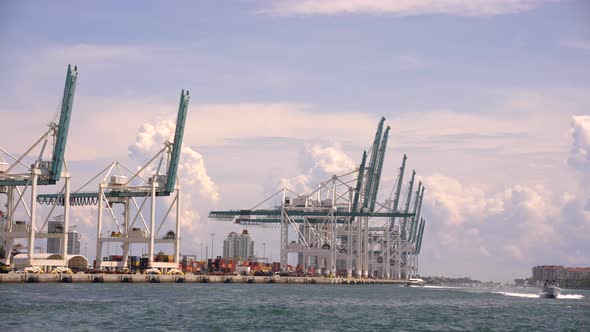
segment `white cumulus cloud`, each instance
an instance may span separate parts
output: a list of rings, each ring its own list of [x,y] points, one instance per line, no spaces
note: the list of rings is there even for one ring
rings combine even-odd
[[[582,178],[582,182],[589,184],[590,178],[590,115],[581,115],[579,116],[572,116],[571,129],[572,142],[568,164],[579,172]]]
[[[483,257],[496,256],[503,256],[507,259],[521,260],[525,258],[534,259],[539,252],[544,252],[548,244],[558,245],[567,242],[569,235],[558,232],[558,226],[566,220],[560,217],[560,205],[554,194],[541,186],[514,185],[501,191],[492,191],[484,186],[465,184],[456,179],[439,174],[423,178],[428,193],[425,197],[425,214],[434,226],[432,230],[442,245],[480,253]]]
[[[314,185],[328,178],[333,175],[340,175],[354,170],[356,166],[353,160],[340,148],[339,144],[335,143],[331,145],[314,144],[307,146],[302,150],[300,158],[300,168],[301,174],[290,178],[282,178],[279,183],[280,187],[286,187],[297,192],[303,192],[309,189],[310,185]]]
[[[195,202],[204,200],[210,203],[216,203],[219,199],[219,194],[217,186],[208,174],[202,155],[190,147],[183,144],[181,152],[178,170],[178,178],[182,188],[181,199],[182,214],[181,218],[184,229],[189,233],[193,233],[197,231],[200,218]],[[173,139],[175,127],[175,123],[169,119],[165,119],[153,124],[148,123],[141,126],[138,130],[135,143],[129,147],[129,155],[141,165],[146,162],[165,146],[162,144]],[[159,173],[164,173],[163,168]]]
[[[441,222],[449,225],[459,225],[467,223],[478,223],[490,216],[503,211],[503,201],[495,197],[490,197],[485,187],[475,185],[467,186],[463,184],[456,179],[440,174],[435,174],[427,177],[423,180],[428,191],[427,198],[433,209],[437,211],[437,222]]]

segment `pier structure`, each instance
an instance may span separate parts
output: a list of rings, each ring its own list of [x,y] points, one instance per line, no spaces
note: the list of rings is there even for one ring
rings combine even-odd
[[[298,255],[298,263],[306,274],[311,274],[365,278],[369,277],[390,278],[408,278],[418,274],[417,258],[424,229],[424,221],[419,217],[425,189],[420,182],[412,200],[416,172],[412,174],[402,209],[398,206],[401,201],[402,185],[407,159],[404,155],[397,179],[389,196],[384,200],[378,195],[385,158],[390,127],[384,128],[385,117],[379,123],[373,143],[368,153],[363,152],[359,167],[344,174],[334,175],[303,192],[299,193],[288,187],[283,188],[249,209],[214,211],[209,212],[209,219],[229,221],[246,226],[280,225],[280,262],[282,271],[287,271],[290,253]]]
[[[52,267],[67,266],[69,257],[67,251],[69,220],[70,220],[69,207],[70,176],[65,158],[66,146],[78,75],[77,66],[68,65],[64,90],[60,103],[59,118],[56,123],[57,114],[49,124],[49,128],[38,138],[34,144],[18,157],[9,152],[10,148],[3,145],[12,141],[2,141],[0,151],[0,211],[0,239],[3,250],[0,261],[9,266],[13,265],[12,254],[13,250],[27,249],[27,253],[18,255],[24,266]],[[62,208],[53,205],[47,215],[42,216],[36,200],[37,194],[44,188],[53,188],[58,182],[62,184],[60,191]],[[36,239],[57,238],[61,244],[59,253],[36,253]],[[54,214],[63,214],[63,229],[49,230],[48,223]],[[25,244],[17,246],[16,240],[24,240]],[[6,126],[13,125],[9,123],[2,123]]]
[[[96,253],[95,268],[121,271],[128,268],[132,244],[147,246],[147,268],[156,268],[166,270],[178,267],[180,258],[181,188],[177,178],[177,174],[189,101],[189,92],[183,90],[181,94],[173,142],[165,141],[161,149],[136,171],[115,160],[78,189],[70,193],[69,200],[74,206],[98,206],[97,213]],[[67,195],[57,194],[37,195],[38,202],[61,205],[68,200]],[[103,259],[104,246],[111,243],[122,247],[122,255],[117,259]],[[172,245],[174,252],[173,259],[157,260],[156,246],[161,244]],[[166,201],[166,213],[162,216],[157,215],[156,204],[159,198],[171,196],[171,200]],[[93,185],[97,186],[98,190],[86,190]]]
[[[0,274],[0,284],[31,283],[145,283],[221,283],[230,284],[234,283],[253,284],[326,284],[352,285],[375,284],[405,284],[403,280],[358,278],[302,277],[270,276],[249,276],[227,275],[196,275],[192,274],[182,275],[169,275],[165,274],[159,275],[141,274],[137,273],[133,274],[101,274],[89,273],[61,274],[9,273],[7,274]]]

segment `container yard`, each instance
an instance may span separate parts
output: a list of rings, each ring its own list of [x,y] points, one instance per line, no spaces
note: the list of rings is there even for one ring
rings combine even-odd
[[[420,215],[425,189],[414,171],[408,173],[404,154],[393,183],[381,183],[390,129],[384,118],[380,120],[370,149],[363,152],[357,167],[344,174],[336,174],[304,192],[285,187],[248,209],[220,210],[208,213],[211,220],[231,222],[244,227],[260,227],[277,226],[280,239],[280,262],[261,262],[249,257],[234,259],[222,257],[198,261],[195,256],[180,254],[181,230],[181,188],[178,179],[178,167],[190,96],[188,91],[181,92],[173,140],[161,142],[162,148],[143,165],[130,167],[114,160],[76,189],[70,188],[71,175],[65,160],[67,137],[74,106],[74,96],[78,72],[76,66],[68,66],[58,122],[53,122],[36,142],[20,156],[12,156],[5,147],[0,147],[0,236],[4,250],[1,254],[2,272],[11,272],[0,276],[0,282],[265,282],[330,283],[394,283],[419,275],[418,262],[426,220]],[[67,249],[71,206],[94,208],[96,212],[95,257],[91,260],[81,255],[69,255]],[[36,253],[36,239],[54,238],[61,244],[59,252]],[[48,229],[48,222],[59,213],[63,222],[58,229]],[[164,216],[156,215],[156,203],[167,211]],[[133,254],[133,247],[148,249],[140,255]],[[39,205],[46,205],[46,215],[40,216]],[[108,247],[120,248],[120,253],[110,254]],[[393,188],[388,196],[383,191],[384,187]],[[17,248],[16,240],[21,240],[25,243]],[[241,235],[249,236],[246,229]]]

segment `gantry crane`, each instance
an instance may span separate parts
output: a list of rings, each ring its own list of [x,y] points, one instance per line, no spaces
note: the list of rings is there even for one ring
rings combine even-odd
[[[165,142],[163,148],[135,173],[118,161],[113,162],[78,189],[70,194],[71,204],[81,206],[98,205],[97,227],[96,268],[122,269],[127,267],[131,244],[147,244],[149,267],[168,269],[178,267],[180,251],[180,226],[181,222],[180,187],[177,180],[177,175],[189,100],[189,92],[183,90],[181,94],[173,142]],[[115,243],[122,244],[122,259],[114,261],[102,260],[103,247],[105,243]],[[155,261],[155,244],[174,244],[174,261]],[[157,225],[156,206],[156,197],[173,195],[173,199],[168,206],[165,214]],[[63,194],[38,195],[38,202],[52,204],[63,204],[67,199]],[[175,209],[174,214],[175,229],[161,232],[173,209]],[[115,230],[105,232],[104,226],[105,210],[107,210]],[[84,188],[102,176],[102,179],[98,185],[98,191],[84,192]],[[149,200],[149,226],[142,211]],[[121,206],[123,221],[118,219],[114,206]],[[143,226],[135,226],[139,221]]]
[[[356,170],[340,175],[335,175],[302,193],[297,193],[288,188],[283,188],[250,209],[241,210],[211,211],[208,218],[219,220],[231,220],[245,226],[258,225],[280,224],[281,254],[280,262],[282,271],[287,270],[288,254],[298,254],[300,263],[306,273],[314,272],[336,275],[338,267],[344,267],[348,276],[352,276],[354,270],[357,277],[368,277],[370,268],[375,268],[374,260],[382,265],[389,264],[390,258],[384,262],[383,257],[374,257],[376,244],[388,247],[381,251],[400,256],[395,239],[387,241],[387,237],[399,237],[401,232],[394,233],[394,219],[414,220],[417,210],[410,210],[408,202],[404,211],[398,211],[397,206],[399,199],[405,163],[405,156],[396,193],[395,204],[378,202],[378,194],[390,127],[383,130],[385,118],[381,118],[369,155],[364,151],[360,165]],[[280,205],[266,208],[259,207],[272,201],[280,197]],[[290,234],[296,236],[296,240],[290,239]],[[373,224],[379,224],[379,227],[369,227]]]
[[[0,194],[4,194],[6,198],[6,211],[0,210],[0,237],[4,243],[4,259],[6,264],[11,265],[11,255],[16,239],[26,239],[28,253],[26,265],[37,266],[67,266],[67,252],[69,217],[69,206],[70,176],[64,159],[78,73],[76,66],[68,65],[65,85],[60,110],[59,122],[52,121],[49,125],[49,129],[29,148],[20,157],[15,157],[5,149],[0,149]],[[39,216],[35,200],[40,186],[55,185],[61,178],[65,181],[60,193],[63,197],[63,217],[64,221],[63,230],[49,233],[46,226],[56,206],[54,206],[42,225],[38,227]],[[54,255],[35,255],[35,242],[36,238],[58,238],[61,243],[61,252]],[[48,144],[53,145],[51,158],[45,160],[45,155],[48,150]],[[30,156],[36,150],[40,150],[36,156]],[[65,165],[66,171],[61,171]]]

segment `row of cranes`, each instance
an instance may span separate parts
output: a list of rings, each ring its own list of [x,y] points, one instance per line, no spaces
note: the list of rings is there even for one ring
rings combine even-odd
[[[147,267],[168,269],[178,267],[180,251],[181,190],[177,177],[177,173],[189,101],[189,92],[182,90],[173,141],[164,142],[161,149],[136,171],[116,160],[73,192],[70,188],[70,176],[64,156],[78,73],[76,67],[68,66],[59,122],[50,123],[48,131],[20,157],[16,157],[0,147],[0,193],[6,196],[5,210],[0,206],[0,236],[4,249],[2,261],[9,266],[16,239],[26,239],[27,258],[25,266],[67,266],[71,256],[67,253],[68,234],[71,206],[97,207],[96,230],[96,268],[127,269],[133,245],[147,246]],[[37,238],[59,238],[61,253],[35,254],[35,242]],[[103,260],[104,243],[114,243],[122,247],[122,259]],[[172,259],[156,261],[156,245],[173,245],[174,254]],[[63,232],[49,232],[47,228],[48,221],[61,211],[63,218]],[[63,179],[63,187],[56,193],[39,193],[37,188],[56,184]],[[43,224],[39,227],[38,205],[48,204]],[[31,166],[25,163],[31,153],[41,145],[41,150]],[[54,146],[51,160],[42,159],[49,142]],[[158,200],[162,202],[166,211],[162,217],[155,207]],[[170,199],[158,199],[168,195]]]
[[[340,275],[361,277],[408,278],[418,274],[418,257],[420,250],[426,221],[420,215],[425,188],[420,181],[416,187],[416,172],[413,170],[405,192],[405,200],[402,196],[407,156],[403,156],[402,164],[390,195],[383,201],[379,201],[379,192],[390,127],[384,128],[385,117],[379,123],[372,146],[368,153],[364,150],[359,168],[344,174],[335,175],[299,194],[286,186],[250,209],[211,211],[208,217],[215,220],[230,221],[246,226],[258,226],[279,225],[281,249],[280,254],[281,269],[287,270],[290,254],[296,254],[298,264],[305,273],[319,273],[333,276]]]

